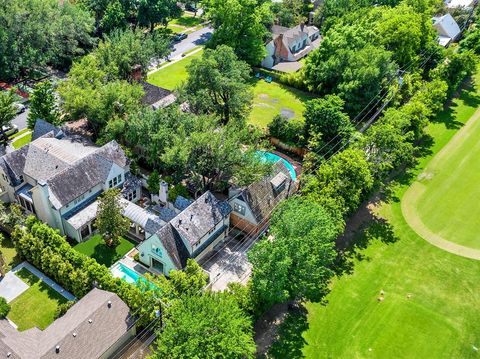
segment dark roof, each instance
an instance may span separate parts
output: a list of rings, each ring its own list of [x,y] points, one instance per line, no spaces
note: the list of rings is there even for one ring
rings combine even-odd
[[[187,259],[190,258],[189,253],[178,233],[173,227],[170,223],[163,227],[157,232],[157,236],[168,253],[172,261],[176,267],[180,269],[186,267]]]
[[[37,119],[35,123],[34,129],[32,135],[32,141],[33,141],[45,135],[50,132],[53,132],[53,135],[56,136],[61,132],[61,130],[55,126],[41,119]]]
[[[260,223],[269,218],[275,206],[290,195],[296,189],[290,176],[290,173],[281,160],[274,165],[272,174],[260,180],[249,185],[242,193],[242,198],[249,206],[258,223]],[[284,185],[280,182],[284,180]]]
[[[97,150],[96,153],[101,156],[112,161],[122,168],[130,164],[130,161],[123,150],[117,142],[114,140],[109,142]]]
[[[93,289],[77,303],[63,316],[42,331],[37,328],[33,328],[23,332],[18,332],[5,320],[0,320],[0,356],[7,357],[8,352],[12,353],[10,359],[38,359],[42,358],[71,359],[98,358],[104,353],[129,330],[134,323],[134,319],[130,314],[129,308],[116,294],[98,289]],[[55,349],[58,344],[60,349],[58,354]]]
[[[174,207],[181,211],[185,210],[188,206],[189,206],[194,202],[191,200],[186,198],[179,195],[176,199],[174,203]]]
[[[0,159],[0,165],[3,169],[5,173],[9,176],[11,184],[15,186],[20,184],[19,176],[23,175],[24,170],[28,151],[30,146],[27,144],[19,149],[4,156]]]
[[[159,205],[155,205],[153,208],[154,211],[157,212],[161,220],[168,222],[172,220],[178,214],[174,210],[166,207],[163,207]]]
[[[153,105],[170,95],[174,93],[166,89],[146,82],[142,81],[140,82],[142,86],[144,91],[144,95],[141,101],[144,105]]]
[[[207,191],[170,222],[179,233],[184,238],[192,245],[196,243],[221,221],[231,212],[231,207],[228,203],[219,201],[210,191]]]

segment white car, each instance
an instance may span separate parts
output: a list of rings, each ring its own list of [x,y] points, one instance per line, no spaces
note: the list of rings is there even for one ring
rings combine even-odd
[[[15,125],[13,124],[9,126],[3,126],[3,131],[5,135],[10,136],[17,132],[18,132],[18,127]]]
[[[20,114],[26,111],[26,106],[20,103],[16,103],[15,106],[17,110],[17,114]]]

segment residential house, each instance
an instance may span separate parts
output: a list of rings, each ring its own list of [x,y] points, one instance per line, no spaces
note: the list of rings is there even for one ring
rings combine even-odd
[[[228,235],[230,220],[231,207],[228,203],[218,200],[211,192],[207,191],[196,200],[189,204],[177,215],[171,218],[169,222],[150,237],[138,246],[140,262],[154,272],[161,273],[168,275],[172,269],[181,269],[185,267],[188,258],[199,260],[207,254]]]
[[[291,28],[288,28],[276,25],[272,26],[272,31],[273,39],[266,45],[267,55],[262,62],[262,66],[266,68],[286,72],[296,71],[302,66],[298,61],[304,57],[315,48],[319,47],[321,39],[319,29],[314,26],[307,26],[303,24]]]
[[[447,8],[451,9],[460,8],[472,8],[477,4],[477,0],[444,0],[444,2]]]
[[[457,23],[453,17],[448,13],[442,16],[432,18],[433,26],[436,30],[438,35],[438,41],[441,46],[446,47],[453,41],[454,41],[461,35],[461,31]]]
[[[150,106],[155,110],[161,108],[166,107],[172,104],[176,101],[176,97],[173,92],[158,86],[149,83],[144,81],[140,81],[144,91],[144,95],[141,101],[143,105]]]
[[[236,227],[248,233],[260,233],[265,227],[275,206],[288,197],[297,189],[295,181],[293,180],[289,171],[282,161],[278,161],[274,166],[274,169],[272,174],[242,189],[231,188],[229,195],[229,202],[233,210],[230,217],[231,225]]]
[[[114,293],[95,288],[86,295],[74,305],[61,317],[55,321],[44,330],[34,328],[19,332],[5,319],[0,320],[0,357],[12,359],[46,359],[50,358],[61,359],[109,358],[135,335],[135,319],[132,315],[128,306]]]
[[[101,147],[95,146],[83,137],[70,135],[40,120],[36,124],[32,138],[32,142],[0,158],[0,198],[6,202],[17,202],[27,211],[34,214],[42,221],[59,230],[63,234],[80,242],[92,234],[93,230],[91,223],[96,214],[91,206],[102,192],[110,188],[120,188],[125,198],[134,202],[140,198],[140,185],[131,174],[129,166],[130,162],[118,143],[112,141]]]

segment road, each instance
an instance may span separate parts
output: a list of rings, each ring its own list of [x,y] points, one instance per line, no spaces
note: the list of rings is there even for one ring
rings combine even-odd
[[[17,126],[19,131],[27,127],[27,119],[29,110],[27,107],[26,111],[16,116],[12,122],[12,124],[18,125]]]
[[[175,44],[169,57],[170,60],[173,60],[177,58],[181,58],[182,54],[193,49],[198,46],[205,44],[211,37],[214,29],[208,26],[203,28],[189,34],[186,39],[185,39],[180,42]],[[150,65],[151,70],[154,70],[154,68],[165,61],[164,59],[152,62]]]

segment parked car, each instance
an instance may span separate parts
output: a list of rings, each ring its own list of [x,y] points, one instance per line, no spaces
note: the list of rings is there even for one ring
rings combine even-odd
[[[9,126],[3,126],[3,131],[6,136],[10,136],[17,132],[18,132],[18,127],[15,125],[13,124]]]
[[[193,12],[196,12],[198,10],[195,4],[188,4],[185,6],[185,10]]]
[[[16,106],[17,112],[15,113],[20,114],[26,111],[26,106],[20,103],[15,103],[15,108]]]
[[[188,35],[185,33],[180,33],[176,34],[173,38],[174,43],[175,42],[179,42],[187,38]]]

